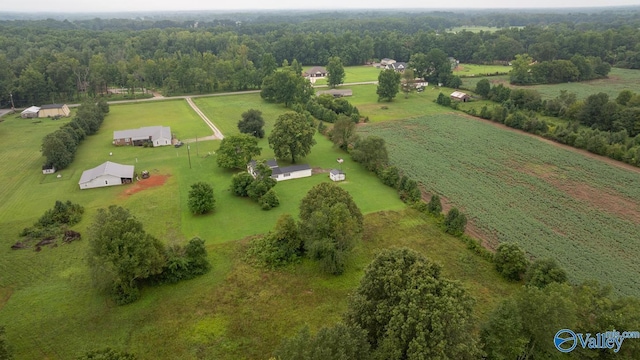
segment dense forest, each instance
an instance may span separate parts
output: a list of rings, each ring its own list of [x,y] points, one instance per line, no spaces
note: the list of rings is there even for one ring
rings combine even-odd
[[[464,63],[508,63],[519,54],[527,54],[535,61],[548,63],[580,56],[599,59],[610,66],[640,69],[640,10],[631,8],[624,12],[611,10],[594,13],[482,13],[475,17],[462,13],[435,12],[431,13],[393,13],[373,12],[374,16],[358,13],[283,14],[269,13],[240,16],[220,15],[220,19],[196,20],[101,19],[55,20],[4,20],[0,22],[0,107],[10,107],[10,93],[16,107],[54,102],[78,100],[87,95],[103,94],[111,86],[133,89],[142,87],[158,89],[168,95],[186,93],[206,93],[260,88],[263,79],[274,66],[295,60],[304,65],[326,65],[330,57],[339,56],[344,65],[358,65],[386,57],[408,62],[412,54],[438,49]],[[465,25],[501,27],[496,31],[451,31],[455,27]]]

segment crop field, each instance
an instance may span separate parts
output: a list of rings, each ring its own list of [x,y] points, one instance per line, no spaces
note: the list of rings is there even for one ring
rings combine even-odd
[[[584,99],[593,94],[603,92],[608,94],[610,98],[615,99],[622,90],[629,90],[637,92],[638,86],[640,82],[640,70],[612,68],[608,78],[582,82],[543,85],[521,86],[514,86],[509,84],[509,76],[507,75],[490,77],[486,78],[494,85],[501,83],[512,88],[523,88],[536,90],[541,94],[543,99],[552,99],[559,95],[561,90],[566,90],[577,95],[578,99]],[[463,87],[473,90],[478,82],[483,77],[476,77],[472,78],[463,78]]]
[[[210,131],[182,100],[113,106],[100,131],[82,142],[73,165],[59,172],[61,177],[41,175],[40,169],[43,159],[38,151],[41,138],[69,120],[35,122],[10,116],[0,123],[0,131],[5,137],[5,149],[0,156],[5,171],[0,173],[0,263],[0,324],[4,324],[17,358],[70,359],[89,349],[108,347],[134,352],[140,359],[174,358],[187,359],[205,358],[228,359],[267,357],[283,336],[290,336],[306,323],[314,330],[339,320],[349,294],[358,283],[364,268],[381,248],[400,245],[411,246],[444,265],[444,273],[463,282],[481,302],[475,312],[483,318],[500,299],[517,287],[500,279],[489,263],[466,250],[463,243],[442,233],[430,218],[406,209],[395,192],[332,146],[329,141],[318,135],[312,153],[303,161],[322,169],[336,168],[338,156],[346,159],[342,166],[348,179],[340,185],[349,191],[367,218],[365,241],[357,245],[345,275],[338,277],[320,276],[315,263],[305,261],[280,271],[269,271],[252,267],[242,260],[247,237],[269,231],[282,213],[296,214],[299,201],[310,187],[329,178],[323,174],[276,185],[282,206],[268,212],[263,211],[253,202],[231,196],[227,189],[233,172],[219,169],[214,162],[219,141],[202,141],[178,148],[170,147],[154,148],[112,147],[112,130],[161,124],[168,125],[182,138],[208,135]],[[205,238],[213,271],[199,278],[173,285],[143,288],[141,299],[133,304],[119,307],[93,288],[85,257],[87,239],[53,248],[45,247],[40,252],[10,249],[21,229],[30,225],[57,200],[68,200],[82,204],[86,210],[83,221],[74,228],[85,235],[97,208],[115,204],[129,208],[143,223],[146,230],[166,243],[180,243],[194,236]],[[137,171],[148,169],[153,179],[164,179],[164,184],[137,192],[131,191],[137,184],[79,191],[77,182],[82,172],[107,160],[135,165]],[[186,208],[188,186],[198,180],[214,184],[217,208],[211,215],[193,217]],[[207,114],[214,121],[228,117],[230,129],[237,119],[229,113],[245,111],[238,105],[245,100],[252,108],[264,106],[265,116],[274,116],[284,109],[257,101],[250,95],[241,95],[207,108]],[[261,142],[265,157],[270,155],[264,138]],[[199,104],[218,100],[198,99]]]
[[[536,138],[495,127],[487,123],[456,114],[439,114],[402,121],[366,125],[359,128],[360,135],[377,135],[385,138],[392,162],[421,183],[427,191],[435,191],[466,212],[478,234],[488,240],[488,246],[495,247],[498,242],[512,241],[518,243],[534,258],[552,257],[558,260],[567,270],[573,281],[595,279],[612,286],[618,294],[640,296],[640,264],[637,260],[640,255],[640,173],[619,168],[572,151],[560,148]]]

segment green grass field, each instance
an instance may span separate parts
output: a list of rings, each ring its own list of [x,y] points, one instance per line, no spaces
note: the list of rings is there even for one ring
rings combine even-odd
[[[381,69],[376,68],[372,66],[344,66],[345,76],[344,83],[365,82],[373,81],[377,81]],[[327,85],[327,80],[322,78],[315,81],[314,85]],[[308,70],[311,66],[307,67],[303,67],[303,71]]]
[[[511,70],[511,66],[497,65],[487,65],[465,64],[460,64],[453,70],[453,74],[458,76],[465,77],[484,76],[489,74],[494,75],[507,73]]]
[[[541,94],[543,99],[552,99],[559,95],[561,90],[566,90],[577,95],[578,99],[584,99],[591,95],[601,92],[607,93],[611,99],[615,99],[622,90],[627,90],[636,91],[640,82],[640,70],[612,68],[608,78],[582,82],[542,85],[535,85],[523,87],[509,85],[509,75],[488,77],[489,81],[494,85],[500,84],[514,88],[520,88],[533,89],[537,91]],[[474,90],[478,81],[483,77],[475,77],[473,78],[463,78],[463,87]]]
[[[0,217],[0,324],[5,325],[9,341],[20,359],[69,359],[89,350],[108,346],[133,352],[141,359],[176,358],[184,359],[213,358],[218,359],[267,358],[282,337],[291,335],[306,323],[315,330],[339,320],[346,306],[348,295],[358,283],[364,268],[381,248],[401,245],[416,248],[443,265],[445,274],[462,281],[481,302],[475,311],[482,319],[497,302],[517,286],[503,282],[489,264],[466,249],[463,243],[442,233],[431,218],[406,209],[394,190],[382,185],[378,179],[332,147],[329,141],[317,134],[317,144],[305,161],[318,168],[329,169],[337,166],[336,159],[342,156],[348,180],[339,184],[349,191],[366,216],[365,240],[357,245],[345,275],[338,277],[320,275],[315,263],[305,261],[280,271],[267,271],[249,266],[241,259],[247,243],[243,238],[268,231],[273,227],[278,216],[284,213],[296,214],[299,202],[309,188],[322,181],[330,181],[325,174],[278,184],[275,188],[281,198],[282,206],[266,213],[253,202],[231,196],[227,189],[233,172],[219,169],[214,162],[219,141],[202,141],[190,144],[191,167],[186,146],[157,148],[112,147],[111,142],[113,130],[149,125],[169,125],[181,139],[207,135],[211,132],[182,100],[113,106],[99,133],[86,139],[70,167],[59,172],[63,177],[41,175],[40,169],[43,159],[38,150],[42,137],[58,128],[66,120],[35,122],[7,116],[0,124],[0,132],[7,138],[0,160],[6,170],[0,174]],[[119,307],[93,288],[85,258],[87,239],[39,251],[10,249],[21,229],[30,225],[58,199],[81,203],[86,209],[84,220],[74,228],[85,234],[96,209],[116,204],[129,208],[143,223],[146,230],[167,243],[180,243],[194,236],[205,238],[213,270],[202,277],[175,285],[143,288],[141,299],[133,304]],[[79,190],[77,183],[82,172],[107,160],[135,165],[137,170],[150,169],[152,177],[169,176],[164,185],[127,196],[128,186]],[[196,100],[210,118],[228,134],[232,134],[240,113],[250,108],[261,108],[270,128],[283,107],[262,103],[254,94],[230,97],[203,98]],[[195,217],[188,212],[186,202],[189,184],[204,180],[214,185],[217,207],[213,214]],[[267,158],[271,153],[264,139],[260,143]]]
[[[426,189],[440,194],[464,211],[481,234],[494,246],[498,242],[512,241],[521,245],[534,258],[553,257],[566,268],[573,281],[596,279],[612,285],[618,294],[640,295],[640,280],[634,274],[640,273],[640,265],[636,260],[640,254],[640,173],[622,169],[568,150],[562,149],[532,137],[495,127],[487,123],[456,114],[439,114],[409,120],[367,125],[359,128],[360,135],[378,135],[386,140],[392,162],[423,184]]]

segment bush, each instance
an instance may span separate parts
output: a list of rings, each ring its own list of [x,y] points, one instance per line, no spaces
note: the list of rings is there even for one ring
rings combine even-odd
[[[258,202],[263,210],[269,210],[280,205],[279,199],[274,189],[269,189],[266,194],[261,197]]]
[[[427,211],[432,214],[436,215],[440,215],[442,211],[442,206],[440,198],[437,194],[433,194],[427,206]]]
[[[247,190],[249,186],[254,180],[253,176],[247,172],[242,172],[234,175],[232,179],[232,183],[230,189],[233,194],[237,196],[246,197],[248,196],[248,190]]]
[[[457,209],[458,208],[453,207],[447,214],[444,221],[445,231],[446,232],[455,236],[459,236],[463,234],[466,226],[467,220],[466,216]]]
[[[520,247],[512,243],[503,243],[498,247],[494,257],[494,261],[496,269],[506,280],[519,281],[527,269],[529,262],[525,256],[525,254]]]
[[[543,288],[554,282],[561,283],[566,282],[568,278],[565,270],[553,259],[548,258],[546,259],[539,259],[532,263],[527,270],[525,276],[525,284],[539,288]]]
[[[191,185],[191,189],[188,196],[188,204],[190,211],[194,214],[199,215],[207,213],[211,211],[215,208],[215,200],[214,196],[213,187],[205,182],[199,182]]]

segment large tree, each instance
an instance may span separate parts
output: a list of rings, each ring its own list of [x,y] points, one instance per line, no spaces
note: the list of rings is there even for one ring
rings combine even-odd
[[[354,149],[351,151],[351,155],[354,161],[361,163],[368,170],[376,172],[382,169],[388,164],[389,158],[384,139],[378,136],[372,135],[363,139],[361,138],[356,141],[354,145]]]
[[[215,199],[214,195],[213,188],[210,184],[203,182],[198,182],[193,184],[192,183],[188,196],[188,203],[190,211],[194,214],[198,215],[207,213],[211,211],[215,208]]]
[[[135,301],[139,295],[138,285],[141,281],[153,275],[161,273],[166,260],[164,256],[164,249],[160,241],[144,231],[142,223],[132,216],[128,210],[118,206],[113,205],[106,209],[98,209],[95,219],[90,228],[88,260],[98,284],[106,287],[112,294],[117,303],[124,304]]]
[[[279,116],[271,133],[268,138],[269,144],[274,151],[275,157],[281,159],[290,158],[292,163],[295,163],[296,159],[306,156],[310,153],[312,146],[316,144],[314,137],[315,132],[315,128],[310,120],[303,114],[292,112],[288,112]]]
[[[378,79],[378,85],[377,89],[378,101],[384,100],[391,101],[396,96],[399,91],[400,82],[401,78],[400,74],[395,71],[391,69],[387,69],[380,72]]]
[[[512,243],[501,243],[498,247],[494,256],[494,263],[497,271],[504,277],[509,280],[519,281],[527,269],[529,262],[525,255],[524,251],[516,244]]]
[[[342,62],[340,58],[336,56],[330,58],[327,67],[327,82],[329,86],[334,88],[343,83],[345,77],[345,73]]]
[[[261,97],[267,101],[277,103],[284,103],[285,107],[289,107],[295,103],[305,103],[310,99],[314,92],[313,88],[308,80],[296,74],[290,70],[277,71],[270,75],[264,78],[261,93]]]
[[[369,341],[379,359],[477,359],[481,357],[474,334],[473,307],[474,301],[460,284],[449,280],[441,276],[441,267],[415,251],[405,248],[395,248],[381,251],[367,268],[359,286],[350,300],[346,316],[347,325],[360,327],[367,332]]]
[[[244,169],[253,157],[260,155],[261,149],[258,145],[258,139],[252,135],[244,134],[239,134],[226,137],[222,140],[219,148],[217,152],[217,163],[219,167],[237,169]]]
[[[452,73],[452,67],[451,62],[444,51],[435,48],[430,50],[427,54],[417,53],[412,55],[409,62],[409,67],[415,69],[417,76],[424,78],[428,81],[434,83],[445,83],[447,79]]]
[[[334,145],[343,150],[345,150],[357,140],[358,136],[356,133],[356,125],[354,121],[349,117],[342,115],[338,119],[334,124],[329,134],[329,136]]]
[[[237,126],[241,133],[248,134],[258,138],[264,138],[264,130],[263,128],[265,123],[261,111],[255,109],[251,109],[241,114],[242,119],[239,121]]]

